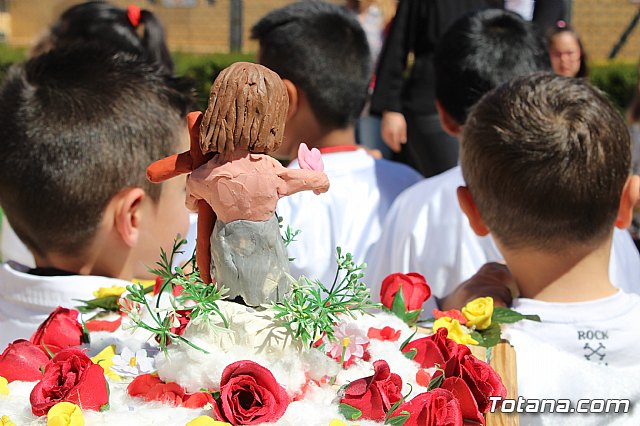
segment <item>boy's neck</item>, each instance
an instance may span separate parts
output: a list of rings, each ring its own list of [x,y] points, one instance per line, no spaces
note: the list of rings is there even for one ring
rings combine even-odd
[[[355,128],[351,126],[343,129],[335,129],[324,132],[320,131],[307,135],[303,140],[311,148],[329,148],[343,146],[356,146],[355,132]],[[295,152],[293,157],[297,156],[297,147]]]
[[[123,250],[115,251],[109,250],[107,254],[103,252],[101,256],[95,249],[88,249],[84,251],[83,255],[76,256],[65,254],[49,253],[45,256],[41,256],[34,253],[34,258],[37,269],[56,269],[79,275],[87,275],[100,276],[130,280],[133,274],[129,262],[126,261],[126,255]]]
[[[594,248],[587,248],[583,247],[564,250],[560,252],[546,252],[534,249],[512,250],[501,247],[503,253],[508,266],[518,284],[522,297],[548,302],[562,302],[566,303],[587,301],[599,299],[615,294],[618,290],[609,282],[608,269],[611,246],[610,237],[606,242]]]

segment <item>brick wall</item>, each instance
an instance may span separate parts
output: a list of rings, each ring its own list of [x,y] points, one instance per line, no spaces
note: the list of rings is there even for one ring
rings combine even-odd
[[[155,4],[147,0],[111,0],[122,8],[132,3],[155,12],[164,24],[168,35],[168,42],[172,50],[199,52],[227,52],[230,44],[229,16],[231,0],[216,0],[211,3],[205,0],[195,0],[196,6],[183,8],[169,8],[161,6],[162,0],[156,0]],[[604,60],[640,6],[625,0],[573,0],[572,23],[581,34],[587,51],[592,59]],[[80,1],[76,0],[9,0],[9,11],[11,19],[10,43],[23,46],[31,45],[36,38],[48,27],[63,10]],[[251,27],[259,18],[272,9],[291,3],[296,0],[244,0],[242,51],[251,52],[256,50],[256,44],[249,40],[249,32]],[[640,24],[633,32],[627,43],[617,56],[621,59],[637,60],[640,55]],[[340,0],[330,0],[335,3],[344,3]]]
[[[144,0],[111,0],[112,3],[124,8],[132,3],[154,12],[164,24],[170,49],[193,52],[228,52],[230,44],[230,29],[229,24],[231,0],[216,0],[210,4],[205,0],[196,0],[196,7],[163,7],[160,0],[154,3]],[[57,17],[63,11],[72,4],[81,3],[77,0],[10,0],[9,7],[12,20],[12,29],[10,43],[14,45],[25,46],[31,45]],[[243,21],[243,34],[242,51],[251,52],[256,50],[256,44],[249,40],[250,27],[268,11],[296,1],[294,0],[244,0]],[[334,3],[341,3],[341,0],[333,0]]]
[[[639,4],[632,4],[627,0],[573,0],[572,26],[580,33],[586,51],[592,60],[605,60],[609,53],[635,14],[638,10]],[[640,56],[640,24],[638,24],[622,49],[615,58],[636,61]]]

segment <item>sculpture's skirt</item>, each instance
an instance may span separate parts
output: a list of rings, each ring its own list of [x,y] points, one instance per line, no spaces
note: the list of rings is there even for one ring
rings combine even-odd
[[[241,296],[245,303],[250,306],[257,306],[274,301],[281,301],[291,288],[291,283],[287,275],[289,271],[287,251],[281,236],[277,218],[275,214],[271,219],[261,222],[239,220],[226,224],[218,219],[211,237],[211,250],[212,260],[211,271],[216,280],[229,290],[228,297],[232,299]]]

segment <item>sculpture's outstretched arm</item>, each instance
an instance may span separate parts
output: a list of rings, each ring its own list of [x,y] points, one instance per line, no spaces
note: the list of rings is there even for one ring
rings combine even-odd
[[[207,162],[209,158],[202,154],[199,138],[199,130],[202,119],[202,113],[198,111],[187,114],[187,118],[190,137],[190,150],[182,153],[173,155],[159,160],[151,164],[147,169],[147,176],[149,180],[154,183],[159,183],[182,174],[189,173],[196,169]]]
[[[176,154],[157,161],[150,165],[147,169],[147,177],[151,182],[158,183],[185,173],[189,173],[206,163],[210,158],[202,154],[200,143],[200,125],[202,121],[202,113],[198,111],[189,113],[187,118],[190,140],[190,150],[180,154]],[[198,218],[196,248],[196,260],[202,279],[205,283],[211,283],[212,279],[210,271],[211,258],[210,249],[210,238],[217,218],[215,213],[205,200],[199,200],[198,205]]]

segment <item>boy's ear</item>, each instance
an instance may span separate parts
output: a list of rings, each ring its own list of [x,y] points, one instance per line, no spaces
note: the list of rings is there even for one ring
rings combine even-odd
[[[482,219],[477,209],[477,207],[473,198],[467,187],[463,186],[457,187],[457,195],[460,207],[469,220],[469,223],[474,232],[479,236],[484,236],[489,235],[490,231]]]
[[[140,231],[142,215],[142,202],[146,196],[144,190],[140,188],[127,188],[119,193],[112,201],[114,204],[114,225],[116,230],[125,244],[130,247],[135,247],[138,243],[140,235]]]
[[[436,109],[437,109],[442,129],[448,134],[453,137],[459,137],[462,132],[462,126],[451,116],[436,98]]]
[[[621,229],[627,229],[631,224],[634,206],[640,201],[640,176],[633,175],[628,178],[622,191],[618,213],[615,223],[615,226]]]
[[[289,106],[287,116],[287,121],[297,113],[299,104],[299,94],[297,86],[291,81],[287,79],[283,79],[283,82],[286,88],[288,95],[289,102]]]

